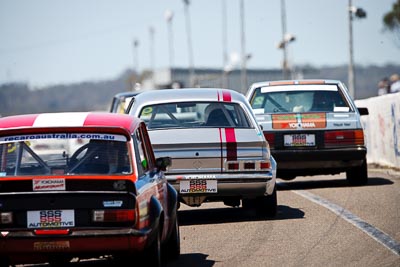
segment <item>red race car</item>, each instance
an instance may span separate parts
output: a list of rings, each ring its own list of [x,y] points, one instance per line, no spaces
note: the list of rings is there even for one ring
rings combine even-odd
[[[164,172],[171,163],[170,157],[155,158],[145,124],[140,119],[126,114],[77,112],[21,115],[0,118],[0,267],[18,264],[50,262],[54,266],[68,262],[73,258],[89,258],[105,256],[124,259],[135,256],[145,256],[148,264],[154,266],[160,266],[164,259],[177,259],[180,254],[180,244],[179,227],[177,216],[177,192],[166,180]]]

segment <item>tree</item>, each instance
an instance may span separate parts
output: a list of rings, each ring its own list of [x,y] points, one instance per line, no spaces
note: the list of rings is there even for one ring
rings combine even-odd
[[[400,47],[400,0],[398,0],[392,5],[392,10],[386,13],[383,18],[383,21],[385,29],[395,34],[395,36],[397,39],[399,47]]]

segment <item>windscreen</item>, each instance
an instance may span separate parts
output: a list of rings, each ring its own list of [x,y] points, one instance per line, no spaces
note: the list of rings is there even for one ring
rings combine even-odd
[[[83,174],[87,175],[102,174],[126,174],[131,173],[132,169],[126,137],[121,135],[98,133],[44,133],[40,134],[34,134],[0,137],[0,177],[35,175],[68,175]]]
[[[295,86],[282,86],[262,87],[256,89],[253,96],[250,101],[252,107],[256,114],[269,113],[280,113],[303,112],[346,112],[350,111],[350,106],[338,89],[337,86],[329,85],[301,85]]]

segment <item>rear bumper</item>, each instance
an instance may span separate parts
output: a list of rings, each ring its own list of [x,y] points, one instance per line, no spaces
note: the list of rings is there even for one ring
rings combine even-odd
[[[278,176],[283,173],[290,173],[298,175],[319,174],[325,174],[342,172],[354,167],[361,166],[366,159],[367,149],[364,147],[358,147],[354,148],[329,149],[307,150],[270,150],[277,163],[278,167]]]
[[[5,236],[0,236],[0,259],[7,259],[13,264],[41,262],[46,261],[53,255],[61,255],[67,257],[74,257],[90,255],[98,256],[101,255],[108,255],[114,253],[118,253],[142,251],[146,247],[149,237],[151,234],[151,230],[118,229],[116,230],[77,230],[73,231],[68,235],[52,235],[40,236],[34,235],[32,231],[11,231]],[[23,262],[25,258],[29,258],[31,262]]]
[[[268,195],[272,195],[276,182],[276,178],[272,171],[265,174],[253,173],[237,173],[215,174],[212,173],[208,174],[192,174],[170,175],[166,175],[168,181],[176,190],[180,196],[205,196],[210,199],[215,198],[232,197],[249,198]],[[217,192],[213,193],[181,193],[180,188],[180,182],[186,180],[193,180],[191,179],[210,180],[217,180]]]

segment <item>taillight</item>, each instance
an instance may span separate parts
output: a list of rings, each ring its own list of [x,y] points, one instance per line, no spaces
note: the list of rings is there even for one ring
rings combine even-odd
[[[12,212],[1,212],[0,215],[0,224],[12,224],[13,222],[13,216]]]
[[[271,169],[271,164],[269,160],[262,161],[258,160],[254,160],[256,161],[239,161],[227,162],[226,165],[226,171],[245,171],[243,172],[250,171],[258,171],[262,170],[263,171],[267,171]]]
[[[274,148],[275,138],[275,134],[271,133],[265,133],[264,131],[264,136],[268,142],[270,147],[270,148]]]
[[[244,169],[247,170],[254,170],[255,168],[255,162],[245,162],[244,165]]]
[[[349,130],[333,131],[329,131],[325,132],[324,136],[325,144],[326,147],[332,146],[351,145],[364,145],[364,135],[363,130],[359,129],[360,130]]]
[[[267,170],[271,169],[271,162],[269,161],[262,161],[264,162],[260,162],[260,169],[263,170]]]
[[[135,210],[94,210],[92,220],[95,222],[130,222],[134,223],[136,219],[135,212]]]
[[[68,229],[37,229],[33,232],[37,235],[68,235],[70,232],[70,230]]]
[[[232,171],[239,170],[239,163],[237,162],[228,162],[227,165],[227,169]]]

